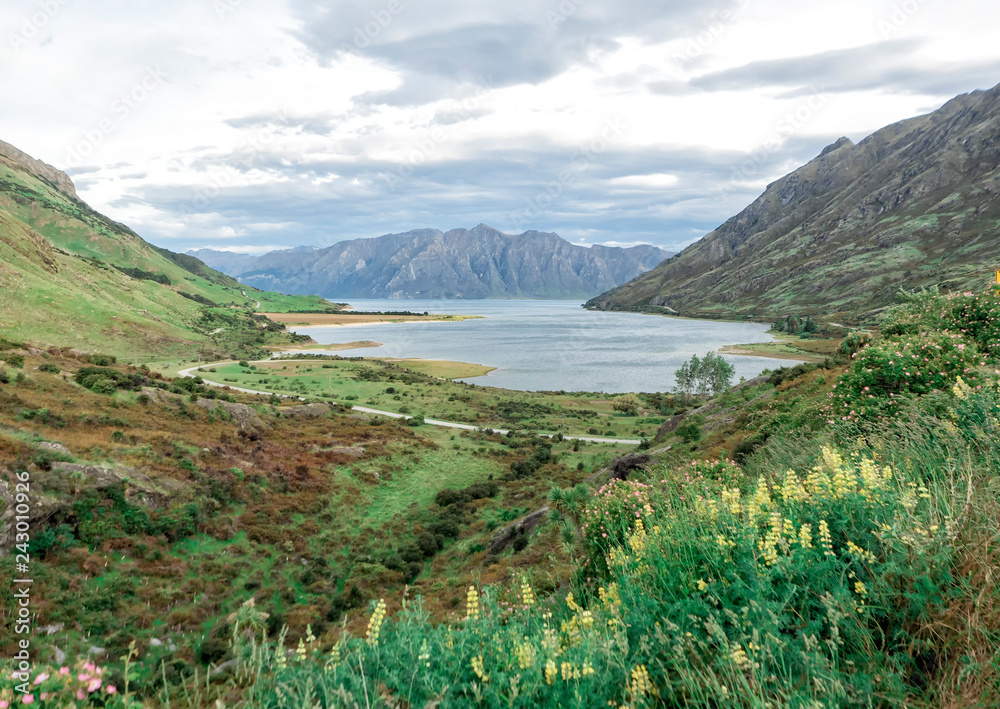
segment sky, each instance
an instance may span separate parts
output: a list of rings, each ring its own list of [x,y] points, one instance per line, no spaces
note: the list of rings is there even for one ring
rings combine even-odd
[[[857,141],[885,125],[934,110],[956,95],[1000,84],[1000,7],[992,0],[706,0],[685,3],[656,0],[180,0],[152,3],[120,0],[5,0],[0,8],[0,138],[71,174],[84,201],[153,242],[176,251],[212,248],[252,253],[425,228],[471,228],[482,222],[508,233],[554,232],[579,245],[653,243],[672,251],[690,244],[745,207],[771,182],[812,159],[842,135]]]

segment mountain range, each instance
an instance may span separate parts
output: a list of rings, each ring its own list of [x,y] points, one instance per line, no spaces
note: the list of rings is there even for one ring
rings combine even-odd
[[[887,126],[856,144],[842,137],[806,165],[769,185],[751,205],[691,246],[639,278],[590,300],[588,308],[672,312],[687,316],[771,318],[797,313],[869,320],[892,301],[898,289],[937,285],[950,292],[982,286],[1000,264],[1000,87],[959,96],[935,112]]]
[[[439,298],[489,299],[537,298],[586,299],[628,281],[653,268],[671,254],[649,244],[626,248],[595,245],[588,248],[572,244],[553,233],[529,231],[519,235],[505,234],[483,223],[471,230],[457,229],[446,232],[429,229],[340,242],[327,248],[301,247],[254,256],[202,249],[190,253],[206,263],[250,286],[294,294],[319,293],[329,298]]]

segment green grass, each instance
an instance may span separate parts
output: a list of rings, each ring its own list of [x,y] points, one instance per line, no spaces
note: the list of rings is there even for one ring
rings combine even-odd
[[[474,425],[484,428],[529,429],[555,434],[605,436],[610,429],[613,437],[631,439],[654,436],[661,420],[648,406],[638,416],[625,416],[613,411],[612,404],[613,395],[586,393],[521,392],[440,380],[428,372],[446,373],[463,367],[463,363],[432,363],[416,362],[328,358],[312,360],[290,359],[255,363],[252,370],[233,363],[201,368],[195,373],[212,382],[256,390],[370,407],[381,410]]]

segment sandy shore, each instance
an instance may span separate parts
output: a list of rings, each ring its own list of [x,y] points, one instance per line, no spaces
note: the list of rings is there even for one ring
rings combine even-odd
[[[766,358],[804,362],[822,362],[824,358],[812,353],[794,353],[776,352],[765,349],[752,349],[756,346],[763,347],[770,344],[779,344],[777,343],[761,343],[758,345],[731,345],[720,348],[718,352],[723,354],[762,357]]]
[[[290,313],[262,313],[275,322],[299,328],[330,327],[331,326],[346,327],[382,324],[419,322],[457,322],[469,319],[479,319],[483,316],[450,315],[444,314],[421,316],[370,315],[344,313],[322,313],[312,314]]]

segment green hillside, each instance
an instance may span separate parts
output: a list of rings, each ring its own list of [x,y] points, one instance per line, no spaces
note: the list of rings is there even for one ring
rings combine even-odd
[[[41,345],[55,343],[133,356],[155,356],[191,352],[193,346],[226,355],[252,330],[265,328],[268,324],[252,314],[255,309],[273,312],[335,309],[333,305],[315,296],[288,296],[252,289],[207,267],[197,259],[153,246],[128,228],[105,217],[14,161],[0,158],[0,335]]]
[[[996,249],[1000,225],[1000,87],[957,97],[936,112],[884,128],[856,145],[844,137],[806,165],[770,185],[756,201],[708,235],[648,273],[587,303],[591,308],[676,313],[693,317],[779,318],[794,313],[870,321],[879,310],[890,304],[897,289],[937,285],[949,292],[981,287],[999,266]]]

